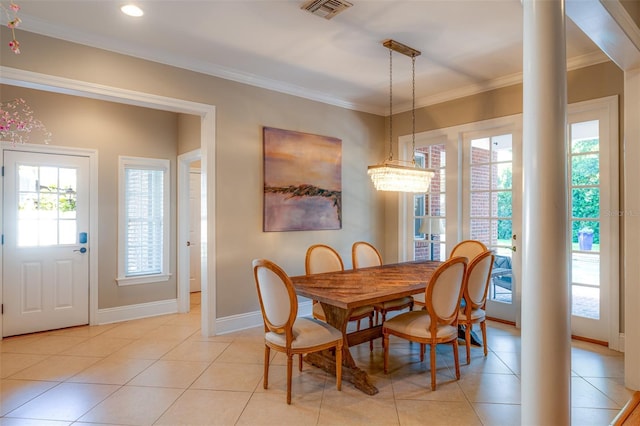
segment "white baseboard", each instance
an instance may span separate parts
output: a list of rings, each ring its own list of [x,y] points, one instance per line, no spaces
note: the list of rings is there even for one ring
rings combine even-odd
[[[168,314],[178,313],[178,308],[177,299],[168,300],[130,305],[119,307],[102,309],[98,309],[96,317],[96,325],[100,325],[150,317]]]
[[[108,324],[168,314],[178,313],[178,304],[177,299],[169,300],[132,305],[113,308],[99,309],[97,315],[97,321],[96,325]],[[260,311],[249,312],[249,313],[234,315],[217,319],[215,323],[216,335],[225,334],[263,325],[262,315]],[[298,316],[312,316],[312,301],[299,303],[298,308]]]
[[[215,325],[216,335],[225,334],[238,331],[263,325],[263,319],[260,310],[248,313],[235,315],[217,319]],[[298,303],[298,316],[312,316],[312,302],[310,301]]]

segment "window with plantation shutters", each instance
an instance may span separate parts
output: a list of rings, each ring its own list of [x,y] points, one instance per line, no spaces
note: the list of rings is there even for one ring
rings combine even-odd
[[[166,160],[130,157],[120,157],[119,210],[119,285],[128,285],[162,281],[167,281],[170,275],[168,271],[169,241],[169,187],[170,161]]]

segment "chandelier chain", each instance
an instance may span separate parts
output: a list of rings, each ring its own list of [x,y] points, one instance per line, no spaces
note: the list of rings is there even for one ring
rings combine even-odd
[[[390,78],[389,85],[389,143],[390,147],[389,156],[389,160],[393,160],[393,149],[392,126],[393,104],[392,100],[393,98],[393,89],[392,91],[393,83],[393,78],[392,69],[393,71],[392,62],[392,58],[393,52],[391,48],[389,48],[389,74]]]
[[[412,113],[412,161],[414,165],[416,164],[415,147],[415,66],[416,56],[412,54]]]

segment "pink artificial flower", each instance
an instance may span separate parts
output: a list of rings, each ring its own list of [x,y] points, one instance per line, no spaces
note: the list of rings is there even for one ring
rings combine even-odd
[[[9,42],[9,46],[14,53],[16,54],[20,54],[19,43],[16,39],[13,40]]]
[[[9,6],[12,11],[17,12],[20,10],[20,6],[12,2],[11,2],[10,6]]]
[[[10,21],[7,25],[7,27],[13,29],[13,28],[17,28],[22,21],[21,20],[21,19],[16,17],[14,20]]]

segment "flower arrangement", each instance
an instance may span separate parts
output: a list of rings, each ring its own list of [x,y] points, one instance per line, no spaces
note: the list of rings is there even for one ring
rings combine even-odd
[[[0,103],[0,140],[15,143],[25,143],[29,141],[30,134],[34,129],[42,132],[44,139],[44,143],[48,144],[51,140],[52,134],[46,128],[42,122],[34,117],[33,111],[28,105],[24,99],[20,98],[8,102]]]
[[[15,29],[19,26],[22,21],[18,16],[18,12],[20,11],[20,6],[11,1],[9,5],[5,6],[4,4],[0,3],[2,10],[6,15],[8,20],[7,27],[11,29],[12,33],[12,40],[8,43],[11,50],[16,54],[20,54],[20,45],[16,38],[15,33]]]

